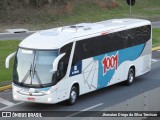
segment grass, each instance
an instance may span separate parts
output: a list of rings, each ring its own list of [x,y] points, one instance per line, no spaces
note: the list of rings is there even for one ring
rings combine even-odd
[[[128,18],[126,17],[136,18],[149,19],[147,20],[155,21],[160,20],[160,0],[137,0],[135,5],[132,8],[132,13],[130,17],[129,12],[129,7],[126,3],[126,0],[116,0],[117,4],[118,2],[118,7],[112,8],[107,7],[103,6],[103,7],[92,1],[97,1],[95,0],[85,0],[77,1],[79,0],[74,0],[73,8],[72,9],[71,13],[63,13],[63,10],[61,14],[57,15],[53,9],[49,8],[30,8],[26,9],[22,8],[18,8],[18,10],[12,10],[9,17],[6,12],[7,11],[4,11],[0,10],[0,21],[2,20],[2,22],[0,22],[0,26],[1,26],[0,31],[3,31],[4,29],[11,28],[23,27],[32,30],[43,29],[50,28],[72,24],[84,22],[93,22],[116,18]],[[99,4],[100,3],[106,0],[97,0]]]
[[[10,65],[10,69],[6,69],[5,66],[5,60],[8,55],[15,51],[16,51],[17,47],[20,42],[19,40],[8,40],[6,41],[0,41],[0,82],[4,81],[8,81],[12,79],[12,72],[13,68],[12,70],[13,66],[13,60],[12,60]]]
[[[152,42],[153,46],[153,47],[160,46],[160,28],[154,28],[152,32],[154,33],[152,33],[153,39],[153,44]]]
[[[13,59],[11,62],[10,69],[6,69],[5,66],[5,60],[8,55],[16,50],[17,47],[20,42],[19,40],[8,40],[6,41],[0,41],[0,64],[1,62],[0,67],[0,82],[4,81],[8,81],[12,79],[12,75]],[[153,31],[153,47],[159,46],[160,44],[160,29],[156,28],[154,28]]]

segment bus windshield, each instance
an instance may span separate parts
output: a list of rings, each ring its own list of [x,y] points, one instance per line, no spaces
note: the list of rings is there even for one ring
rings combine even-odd
[[[42,86],[47,84],[51,84],[53,83],[52,79],[53,75],[54,74],[52,70],[52,66],[53,62],[58,55],[58,50],[31,50],[19,48],[17,52],[16,59],[15,57],[14,72],[14,81],[21,84],[21,85],[30,86]]]

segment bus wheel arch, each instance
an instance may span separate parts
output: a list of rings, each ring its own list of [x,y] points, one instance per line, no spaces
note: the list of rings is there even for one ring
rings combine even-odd
[[[76,104],[75,103],[79,95],[79,90],[80,92],[79,88],[79,84],[78,83],[74,83],[71,88],[70,90],[69,99],[67,100],[67,104],[70,105]]]
[[[132,84],[135,79],[136,71],[136,69],[134,65],[130,67],[128,71],[127,80],[125,82],[126,85],[129,86]]]

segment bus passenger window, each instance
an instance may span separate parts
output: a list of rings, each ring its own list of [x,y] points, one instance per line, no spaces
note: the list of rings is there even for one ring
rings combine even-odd
[[[70,56],[72,48],[73,43],[70,43],[64,46],[60,49],[60,54],[65,53],[66,53],[64,57],[59,61],[57,73],[57,79],[59,79],[59,80],[63,78],[66,74],[68,66]]]

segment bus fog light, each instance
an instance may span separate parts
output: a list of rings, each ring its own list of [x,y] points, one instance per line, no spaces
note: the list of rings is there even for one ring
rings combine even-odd
[[[48,98],[47,100],[49,103],[52,99],[53,98]]]

